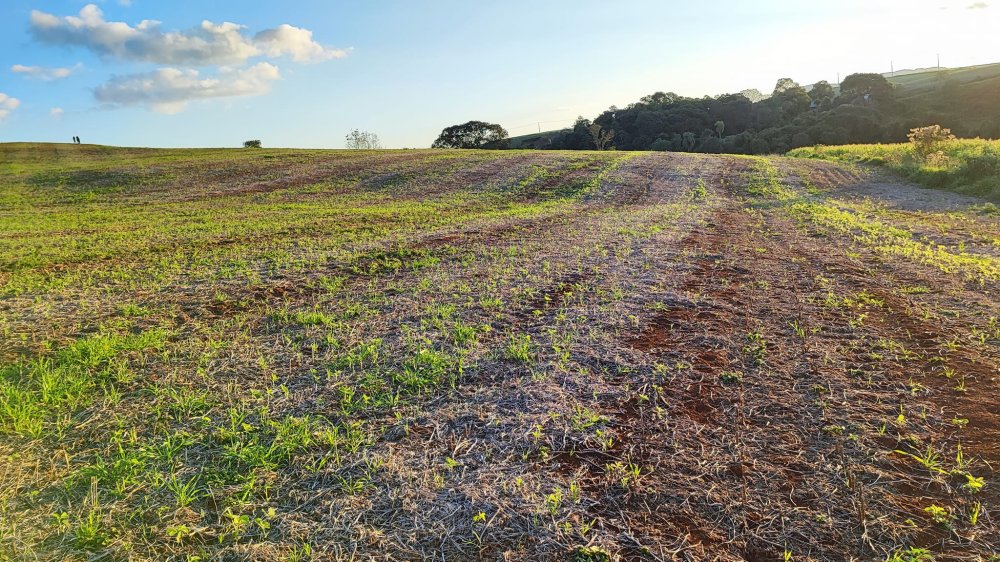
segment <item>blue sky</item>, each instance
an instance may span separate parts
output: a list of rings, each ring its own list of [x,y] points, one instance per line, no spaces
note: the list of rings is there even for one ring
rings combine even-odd
[[[75,134],[92,143],[141,146],[238,146],[244,139],[259,138],[268,146],[342,148],[344,136],[352,127],[376,132],[387,147],[427,147],[444,126],[475,119],[501,123],[514,135],[567,125],[578,115],[593,117],[611,105],[623,106],[657,90],[689,95],[715,95],[754,87],[766,92],[785,75],[805,84],[857,72],[932,66],[939,51],[945,67],[1000,62],[1000,0],[851,0],[809,3],[787,0],[693,2],[564,0],[453,1],[205,0],[5,0],[0,27],[0,141],[66,141]]]

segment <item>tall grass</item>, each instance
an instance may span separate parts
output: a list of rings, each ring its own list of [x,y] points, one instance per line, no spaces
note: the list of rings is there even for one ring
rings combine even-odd
[[[823,146],[799,148],[788,153],[791,157],[812,158],[879,165],[890,169],[911,180],[933,188],[945,189],[986,198],[1000,203],[1000,140],[960,139],[941,143],[939,152],[924,159],[917,155],[912,143],[890,144]]]

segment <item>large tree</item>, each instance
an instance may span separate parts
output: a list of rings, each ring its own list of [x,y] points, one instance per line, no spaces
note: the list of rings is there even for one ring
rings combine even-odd
[[[826,80],[815,83],[809,91],[810,98],[818,104],[828,103],[836,96],[833,88]]]
[[[855,102],[860,98],[864,98],[867,94],[870,101],[885,102],[892,100],[893,96],[893,87],[883,75],[874,73],[858,73],[847,76],[840,85],[841,89],[841,94],[849,103]]]
[[[498,149],[507,149],[509,144],[507,131],[499,125],[478,121],[470,121],[466,123],[445,128],[432,145],[432,148]]]

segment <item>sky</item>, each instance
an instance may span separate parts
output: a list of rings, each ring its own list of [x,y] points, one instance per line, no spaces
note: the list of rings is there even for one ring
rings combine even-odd
[[[845,0],[834,2],[787,0],[676,2],[664,0],[427,0],[420,2],[401,0],[0,0],[0,141],[68,142],[76,134],[86,143],[132,146],[191,147],[239,146],[246,139],[260,139],[266,147],[342,148],[346,133],[355,128],[376,133],[386,148],[428,147],[444,127],[475,119],[502,124],[513,135],[568,126],[579,115],[592,118],[612,105],[624,106],[658,90],[692,96],[724,94],[752,87],[769,93],[778,79],[787,76],[805,85],[857,72],[875,72],[935,66],[939,53],[944,67],[1000,62],[1000,0]]]

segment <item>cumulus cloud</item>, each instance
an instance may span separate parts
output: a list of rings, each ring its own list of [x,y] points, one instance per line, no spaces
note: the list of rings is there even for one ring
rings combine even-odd
[[[305,62],[325,60],[344,57],[348,53],[343,50],[327,49],[312,39],[312,31],[282,23],[277,28],[261,31],[254,36],[254,43],[266,54],[271,57],[290,56],[295,62]]]
[[[43,80],[56,80],[68,77],[76,70],[83,65],[78,64],[73,67],[65,67],[49,68],[38,66],[28,66],[16,64],[11,67],[12,72]]]
[[[187,102],[194,100],[236,96],[259,95],[269,91],[272,83],[280,78],[279,69],[270,63],[262,62],[246,69],[238,70],[224,69],[214,76],[204,76],[195,69],[161,68],[148,73],[128,75],[114,78],[97,88],[94,93],[97,100],[112,107],[143,106],[162,113],[176,113],[184,109]]]
[[[4,93],[0,92],[0,121],[5,120],[10,114],[13,111],[20,105],[20,101],[16,98],[11,97]]]
[[[133,26],[123,22],[112,22],[105,20],[103,13],[95,4],[88,4],[81,9],[78,16],[62,17],[36,10],[32,11],[30,18],[31,32],[38,41],[57,45],[82,46],[101,55],[126,60],[189,66],[234,65],[246,62],[248,58],[265,55],[271,57],[288,56],[299,62],[313,62],[346,56],[346,51],[328,48],[315,41],[310,30],[287,25],[261,31],[252,37],[246,32],[244,26],[228,22],[218,24],[205,20],[197,27],[181,31],[164,31],[157,20],[144,20]]]
[[[50,116],[57,119],[61,117],[64,113],[64,109],[57,107],[50,109]]]

